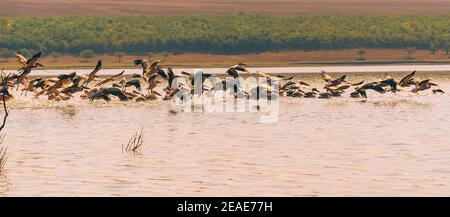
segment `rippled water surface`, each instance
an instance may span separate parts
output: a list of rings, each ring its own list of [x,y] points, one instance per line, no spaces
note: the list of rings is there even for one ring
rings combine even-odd
[[[261,112],[221,113],[188,112],[172,113],[169,101],[114,103],[75,101],[49,103],[45,100],[18,99],[8,102],[10,113],[5,131],[6,135],[3,145],[9,148],[5,174],[0,176],[0,195],[13,196],[228,196],[352,196],[384,195],[450,196],[450,99],[447,94],[435,95],[428,91],[418,95],[404,92],[395,94],[389,93],[382,95],[370,92],[367,102],[345,96],[329,99],[281,98],[279,121],[271,124],[260,123]],[[122,145],[144,127],[144,144],[141,154],[122,153]],[[431,77],[445,91],[450,92],[450,77],[448,72],[433,73],[418,73],[419,78]],[[373,80],[383,77],[380,73],[361,74],[356,73],[349,75],[348,81]],[[316,74],[303,74],[296,77],[319,86],[320,76]],[[394,73],[393,76],[400,77],[406,73]]]

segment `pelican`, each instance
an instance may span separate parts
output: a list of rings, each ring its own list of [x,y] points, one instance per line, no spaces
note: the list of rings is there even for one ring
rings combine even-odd
[[[124,74],[125,70],[124,69],[121,73],[114,75],[102,80],[96,84],[95,83],[95,87],[98,87],[103,85],[109,82],[111,82],[115,80],[115,78],[116,78]]]
[[[44,83],[42,82],[45,80],[39,77],[34,79],[33,79],[28,82],[22,90],[22,93],[20,94],[24,94],[26,96],[28,92],[33,92],[38,88],[42,88]]]
[[[48,96],[49,100],[54,99],[59,93],[58,89],[63,89],[71,87],[73,85],[73,81],[72,79],[76,76],[76,72],[73,72],[67,75],[62,75],[58,76],[58,81],[57,81],[52,85],[49,87],[48,88],[36,93],[36,97],[40,96],[40,95],[44,94]]]
[[[228,68],[230,69],[227,70],[227,74],[231,76],[236,79],[237,77],[238,79],[239,75],[238,71],[245,72],[250,74],[250,71],[245,68],[246,65],[242,63],[239,63],[235,65]]]
[[[17,62],[21,64],[22,66],[22,67],[26,65],[27,61],[28,61],[27,58],[22,55],[20,51],[18,51],[15,53],[16,59],[17,57]]]
[[[307,83],[300,80],[295,81],[289,80],[280,88],[280,94],[286,94],[286,96],[296,97],[300,97],[304,95],[307,92],[303,90],[304,88],[305,87],[309,87],[311,86]]]
[[[321,72],[321,76],[324,81],[328,83],[332,81],[333,79],[332,80],[331,76],[329,76],[326,72],[322,70]]]
[[[82,84],[83,80],[84,80],[88,79],[83,75],[75,75],[72,79],[72,85],[69,87],[64,88],[59,92],[71,97],[75,93],[80,92],[86,89],[90,89]]]
[[[259,100],[261,97],[270,100],[274,100],[274,97],[278,96],[278,94],[273,94],[271,93],[276,93],[276,91],[272,86],[265,84],[259,84],[255,87],[254,87],[246,94],[249,98]]]
[[[143,70],[142,74],[143,76],[148,73],[150,73],[150,66],[148,62],[148,60],[147,60],[138,59],[133,61],[135,65],[139,65],[141,66]]]
[[[161,96],[161,94],[156,91],[154,91],[154,87],[155,89],[159,83],[161,83],[160,81],[156,80],[157,76],[160,76],[157,74],[154,74],[150,75],[147,81],[149,85],[148,84],[147,90],[150,92],[148,93],[153,95],[155,94]]]
[[[397,82],[392,78],[387,78],[387,79],[377,82],[377,86],[382,87],[390,86],[388,87],[392,88],[390,90],[395,93],[396,91],[397,93]]]
[[[21,74],[15,76],[16,80],[17,81],[13,84],[15,85],[17,85],[21,84],[27,75],[30,74],[32,69],[38,67],[38,66],[43,67],[45,67],[39,61],[40,56],[41,58],[41,52],[36,53],[38,54],[33,55],[33,57],[32,58],[27,60],[25,64],[19,69],[19,73]],[[18,90],[18,85],[17,88]]]
[[[292,88],[297,88],[297,89],[301,87],[302,86],[311,86],[311,85],[303,81],[299,80],[294,81],[290,80],[284,84],[284,85],[279,89],[284,90]]]
[[[140,91],[141,89],[141,84],[139,79],[132,79],[134,80],[126,81],[123,87],[124,88],[123,91],[125,91],[127,87],[129,87],[133,86],[137,89],[136,90]]]
[[[88,76],[87,80],[83,83],[84,84],[82,85],[87,87],[89,83],[95,79],[99,77],[95,74],[102,68],[102,62],[103,61],[99,60],[98,61],[95,68],[94,69]]]
[[[418,92],[426,90],[432,87],[433,86],[437,86],[437,84],[433,83],[430,82],[430,79],[425,79],[427,80],[424,80],[418,83],[416,81],[416,87],[410,91],[413,93],[418,93]]]
[[[107,102],[109,102],[111,99],[108,95],[103,93],[104,92],[97,92],[99,93],[95,93],[90,96],[89,97],[90,100],[93,101],[98,99],[102,99],[106,101]]]
[[[367,94],[365,90],[363,89],[359,89],[357,90],[353,91],[355,92],[350,93],[350,96],[353,98],[357,98],[361,97],[363,98],[367,98]]]
[[[373,90],[379,93],[384,94],[386,91],[381,87],[376,84],[376,82],[371,82],[373,83],[369,83],[356,87],[355,90],[360,93],[363,91],[365,92],[367,90]]]
[[[318,98],[323,99],[327,99],[333,96],[332,94],[328,92],[323,92],[325,93],[319,93],[319,94]]]
[[[414,81],[413,79],[415,75],[416,71],[414,70],[413,72],[407,75],[403,78],[402,78],[398,84],[401,87],[409,87],[410,85],[414,85]]]
[[[134,64],[137,65],[141,65],[143,69],[142,78],[143,76],[144,80],[147,80],[149,76],[155,73],[161,74],[160,75],[164,78],[166,78],[167,77],[164,71],[158,66],[159,60],[154,61],[151,65],[149,65],[148,60],[144,60],[138,59],[139,60],[134,60]]]
[[[202,70],[197,70],[194,75],[191,74],[183,71],[180,73],[189,77],[191,86],[192,86],[192,91],[190,92],[194,93],[196,92],[196,88],[198,88],[197,91],[200,91],[198,92],[203,93],[205,90],[209,92],[210,88],[206,88],[205,81],[208,79],[213,78],[211,74],[204,73]]]
[[[363,84],[364,82],[364,80],[361,81],[356,83],[352,83],[351,86],[359,86]]]
[[[343,92],[344,93],[346,89],[350,88],[351,85],[345,84],[346,85],[342,85],[332,88],[334,87],[327,87],[323,88],[326,89],[328,93],[329,93],[333,96],[341,96]]]
[[[188,78],[183,75],[175,75],[172,68],[168,66],[167,71],[167,75],[168,79],[167,80],[168,84],[166,88],[164,89],[166,93],[166,95],[164,99],[165,100],[171,99],[172,97],[180,92],[182,94],[180,98],[182,98],[186,97],[185,95],[191,92],[191,88],[189,86],[188,81],[187,83]]]
[[[320,91],[316,88],[312,88],[310,91],[306,92],[305,92],[303,97],[306,98],[315,98],[318,93],[320,93]]]
[[[345,81],[346,75],[344,75],[334,80],[324,71],[322,71],[321,74],[323,80],[327,82],[328,83],[324,86],[326,87],[330,87],[337,86],[344,82],[347,82]]]
[[[123,91],[121,89],[113,87],[111,87],[107,88],[95,89],[89,93],[88,94],[88,98],[92,101],[96,99],[102,99],[108,102],[111,100],[110,95],[117,97],[121,100],[119,101],[126,101],[130,99],[130,97],[127,97]]]
[[[435,94],[440,93],[444,94],[445,92],[443,90],[439,89],[434,89],[431,91]]]

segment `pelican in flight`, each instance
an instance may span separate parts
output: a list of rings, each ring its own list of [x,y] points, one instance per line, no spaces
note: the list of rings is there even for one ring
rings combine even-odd
[[[102,99],[108,102],[111,100],[111,96],[119,97],[120,101],[126,101],[130,99],[130,97],[127,97],[124,92],[120,89],[115,87],[110,87],[108,88],[101,88],[99,89],[95,88],[87,92],[85,92],[87,98],[91,100],[91,101],[99,99]]]
[[[27,85],[22,89],[22,94],[23,92],[26,96],[27,94],[27,92],[35,92],[39,88],[42,90],[47,89],[57,81],[54,79],[46,79],[39,77],[37,78],[35,78],[29,81]]]
[[[347,82],[345,81],[346,75],[344,75],[338,78],[333,80],[325,71],[322,71],[321,74],[322,79],[327,83],[325,86],[326,87],[330,87],[337,86],[344,82]]]
[[[193,94],[197,91],[202,94],[205,91],[210,91],[211,88],[209,86],[205,85],[205,82],[208,78],[210,82],[214,82],[212,81],[213,75],[211,74],[205,73],[201,70],[197,70],[194,74],[182,71],[181,74],[184,75],[188,76],[188,77],[190,80],[190,85],[192,86],[192,90],[191,91]]]
[[[134,86],[136,90],[141,91],[142,87],[141,89],[141,83],[139,79],[133,79],[129,81],[123,80],[122,85],[123,85],[123,89],[121,90],[126,91],[126,88],[129,87]]]
[[[435,94],[439,93],[444,94],[445,92],[441,89],[434,89],[431,91]]]
[[[390,86],[388,87],[390,87],[390,91],[395,92],[393,93],[397,92],[397,82],[392,78],[387,78],[387,79],[377,82],[377,86],[382,87]]]
[[[379,82],[373,82],[369,83],[356,87],[354,92],[350,93],[350,96],[354,98],[363,97],[363,98],[367,98],[367,95],[366,90],[373,90],[381,94],[383,94],[386,92],[385,89],[384,89],[377,84]]]
[[[335,87],[330,87],[326,86],[325,85],[324,90],[325,88],[328,94],[329,92],[330,96],[341,96],[345,91],[347,89],[351,87],[351,85],[345,84],[346,85],[342,85]]]
[[[94,80],[96,80],[94,79],[99,77],[95,74],[102,68],[102,62],[103,61],[99,60],[98,61],[95,68],[94,69],[88,76],[88,77],[82,85],[87,87],[90,82]]]
[[[320,94],[320,92],[317,88],[313,88],[307,92],[305,92],[303,97],[306,98],[315,98],[317,94]]]
[[[413,72],[407,75],[403,78],[402,78],[398,84],[401,87],[408,87],[412,85],[414,85],[414,78],[416,71],[414,70]]]
[[[166,74],[158,64],[159,64],[160,60],[158,60],[154,61],[151,65],[148,63],[148,60],[136,59],[138,60],[134,60],[134,64],[137,65],[142,65],[140,66],[144,69],[143,70],[142,76],[144,80],[148,80],[149,76],[153,74],[157,73],[162,77],[166,79],[167,79],[167,75]]]
[[[171,67],[168,67],[167,72],[168,78],[167,80],[168,84],[166,88],[165,89],[166,93],[165,100],[171,99],[172,97],[178,93],[183,93],[180,95],[180,99],[185,97],[186,93],[190,93],[191,92],[191,88],[189,86],[188,78],[183,75],[175,75]]]
[[[40,58],[42,53],[41,52],[37,52],[31,59],[28,59],[24,65],[19,69],[19,74],[15,76],[16,80],[14,84],[15,85],[18,85],[21,84],[28,74],[30,74],[32,69],[38,67],[38,66],[43,67],[45,66],[39,62],[39,58]],[[19,87],[17,86],[17,90]]]
[[[75,72],[73,72],[67,75],[62,75],[58,76],[58,81],[57,81],[52,85],[46,89],[43,90],[37,93],[36,92],[36,97],[37,97],[45,93],[45,95],[47,95],[49,100],[56,99],[57,99],[60,92],[59,93],[59,89],[63,89],[71,87],[74,85],[73,78],[78,74]]]
[[[17,57],[17,62],[21,64],[22,66],[22,67],[26,65],[27,61],[28,61],[27,58],[22,55],[20,51],[18,51],[15,53],[16,59]]]
[[[98,87],[103,85],[109,82],[115,81],[116,78],[119,77],[124,74],[125,70],[124,69],[121,73],[114,75],[102,80],[96,84],[95,83],[95,87]]]
[[[160,92],[154,91],[154,87],[155,89],[159,83],[162,83],[156,79],[159,75],[160,74],[153,74],[149,76],[148,81],[147,79],[148,85],[147,90],[148,90],[150,95],[157,95],[161,96]]]
[[[430,79],[428,79],[418,82],[416,80],[415,88],[410,91],[413,93],[417,93],[421,91],[423,91],[429,89],[433,86],[438,86],[437,84],[430,82]]]
[[[246,65],[242,63],[239,63],[235,65],[228,68],[227,73],[229,75],[236,79],[237,77],[238,79],[239,75],[238,71],[245,72],[250,74],[250,71],[245,68]]]

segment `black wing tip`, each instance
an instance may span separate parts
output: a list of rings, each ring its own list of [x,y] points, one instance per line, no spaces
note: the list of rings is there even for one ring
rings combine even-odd
[[[132,62],[136,65],[141,65],[143,61],[142,59],[137,59]]]
[[[98,60],[98,61],[95,68],[97,70],[101,68],[102,66],[102,60]]]
[[[182,71],[181,74],[191,76],[189,75],[193,75],[192,74],[185,71]]]

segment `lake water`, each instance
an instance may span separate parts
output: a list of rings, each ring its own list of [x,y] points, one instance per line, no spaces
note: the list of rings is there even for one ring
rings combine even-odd
[[[334,73],[344,73],[367,72],[409,72],[414,70],[428,72],[450,71],[450,64],[436,64],[434,65],[372,65],[350,66],[320,66],[298,67],[249,67],[249,71],[260,71],[270,73],[319,73],[323,70]],[[77,71],[81,73],[88,73],[92,71],[92,69],[66,70],[55,70],[50,69],[48,70],[33,70],[33,74],[38,75],[52,75]],[[224,68],[202,68],[206,73],[217,74],[222,74],[228,69]],[[108,75],[120,73],[124,69],[109,69],[100,71],[99,74]],[[125,69],[125,74],[142,73],[142,69],[137,67],[133,68]],[[195,68],[180,68],[174,67],[175,73],[183,71],[193,72]],[[14,72],[14,70],[5,70],[8,72]]]
[[[379,94],[370,91],[367,102],[351,98],[347,94],[342,97],[327,99],[281,98],[279,120],[275,123],[268,124],[260,123],[261,112],[236,112],[222,113],[190,112],[172,113],[169,101],[93,103],[76,99],[66,102],[48,102],[43,98],[36,100],[23,97],[8,102],[10,113],[5,130],[6,137],[3,145],[8,147],[8,159],[4,174],[0,176],[0,195],[7,196],[391,196],[450,196],[450,99],[448,94],[435,95],[427,91],[418,95],[406,92]],[[141,154],[122,153],[122,144],[127,143],[130,137],[144,127],[144,142]],[[450,72],[418,72],[418,78],[430,78],[446,92],[450,92]],[[384,73],[355,73],[348,76],[350,82],[375,80],[381,78]],[[323,86],[319,75],[314,73],[303,73],[295,76],[316,86]],[[398,79],[406,74],[398,72],[390,74]]]

